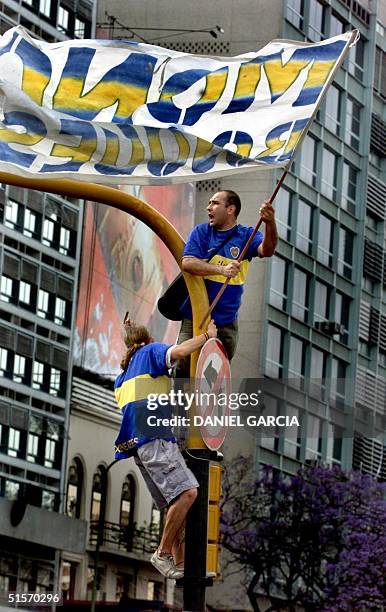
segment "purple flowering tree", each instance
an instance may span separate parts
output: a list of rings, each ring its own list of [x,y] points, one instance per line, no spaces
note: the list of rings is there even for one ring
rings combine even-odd
[[[286,476],[271,467],[264,468],[256,479],[252,461],[239,456],[228,468],[224,480],[221,525],[223,546],[231,553],[232,559],[247,568],[247,596],[255,612],[260,612],[259,595],[265,596],[270,602],[269,611],[286,610],[293,612],[301,606],[309,612],[318,611],[337,612],[381,610],[386,604],[386,506],[384,486],[369,476],[357,472],[345,473],[338,467],[328,468],[323,466],[307,467],[292,476]]]

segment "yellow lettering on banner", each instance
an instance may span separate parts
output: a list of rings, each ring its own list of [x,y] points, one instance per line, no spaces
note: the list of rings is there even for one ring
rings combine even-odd
[[[39,143],[46,137],[46,133],[38,134],[24,133],[26,134],[18,134],[13,130],[6,128],[0,128],[0,141],[15,144],[19,144],[29,146],[35,145]]]
[[[323,86],[330,72],[334,66],[336,62],[332,61],[329,62],[325,61],[315,61],[310,70],[306,81],[303,89],[310,88],[319,88]]]
[[[190,150],[189,142],[186,138],[183,133],[177,131],[172,133],[175,136],[177,143],[179,147],[179,152],[178,159],[181,160],[185,160],[188,158]]]
[[[306,67],[310,62],[309,60],[305,61],[300,61],[298,60],[288,61],[283,67],[281,59],[268,61],[263,65],[269,82],[272,96],[276,96],[285,92],[297,79],[302,69]]]
[[[50,81],[50,77],[43,74],[37,71],[26,66],[24,66],[23,71],[22,89],[33,101],[40,106],[42,106],[43,95],[46,87]]]
[[[199,104],[203,104],[207,102],[214,102],[218,100],[222,94],[224,90],[226,83],[228,75],[228,70],[221,70],[220,72],[212,73],[206,76],[206,86],[204,94],[199,101]]]
[[[285,139],[282,139],[282,133],[280,133],[276,136],[266,138],[266,142],[267,148],[258,155],[257,158],[262,157],[266,157],[273,154],[277,151],[281,149],[285,143]],[[285,131],[283,128],[283,132]]]
[[[95,113],[118,102],[115,116],[129,118],[138,107],[146,102],[147,93],[147,89],[134,86],[115,81],[106,82],[102,82],[98,84],[86,94],[82,94],[84,87],[84,80],[79,78],[69,77],[63,77],[60,81],[53,99],[53,104],[54,108],[67,109],[76,109],[77,113],[88,112]]]
[[[120,151],[119,142],[117,135],[111,135],[105,134],[106,138],[106,146],[105,151],[103,157],[99,163],[105,165],[115,165]]]
[[[144,147],[142,143],[138,137],[131,139],[132,152],[130,160],[130,165],[136,166],[137,165],[143,162],[145,158],[145,151]]]
[[[294,150],[302,133],[302,130],[293,130],[291,133],[284,151],[283,155],[285,155],[290,152]]]
[[[208,141],[205,140],[201,138],[197,140],[197,145],[195,149],[194,156],[194,161],[198,161],[203,158],[205,157],[213,151],[213,144]]]
[[[82,164],[91,160],[92,156],[96,149],[97,145],[96,139],[81,139],[81,140],[78,146],[72,146],[60,144],[55,144],[52,149],[51,155],[59,157],[70,157],[73,162],[77,162]]]
[[[158,132],[154,132],[148,135],[148,140],[150,151],[150,159],[153,161],[164,161],[164,154],[160,139]]]
[[[260,80],[261,72],[261,65],[254,63],[249,63],[241,65],[236,83],[235,92],[233,98],[234,99],[254,97],[257,86]]]

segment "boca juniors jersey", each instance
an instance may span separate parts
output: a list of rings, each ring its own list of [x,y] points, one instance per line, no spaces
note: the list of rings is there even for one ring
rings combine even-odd
[[[182,256],[192,256],[204,260],[208,260],[212,264],[219,264],[224,266],[233,261],[237,260],[254,228],[238,225],[236,231],[232,228],[225,231],[218,230],[205,223],[195,227],[189,236]],[[238,275],[231,279],[217,305],[214,309],[212,315],[215,322],[219,327],[232,323],[237,317],[249,265],[252,258],[258,256],[257,250],[263,239],[263,233],[257,232],[248,249],[244,259],[241,263]],[[226,279],[222,274],[204,276],[210,304],[212,302]],[[193,318],[189,298],[181,308],[184,318]],[[228,233],[235,232],[226,244],[210,259],[211,251],[216,252],[216,248],[224,241]]]
[[[118,406],[122,411],[122,421],[120,430],[115,443],[115,459],[122,459],[134,455],[137,448],[149,441],[156,438],[161,438],[171,441],[175,441],[171,428],[162,426],[149,426],[147,420],[152,414],[161,419],[171,419],[171,405],[158,405],[155,411],[149,409],[149,395],[169,394],[171,384],[166,361],[166,354],[171,345],[164,344],[156,342],[152,342],[136,351],[125,370],[115,379],[114,391]]]

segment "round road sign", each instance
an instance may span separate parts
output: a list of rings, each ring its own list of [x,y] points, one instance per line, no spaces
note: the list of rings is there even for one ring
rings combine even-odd
[[[226,435],[227,421],[230,412],[228,402],[229,395],[231,391],[231,373],[229,360],[222,344],[218,339],[212,338],[207,341],[200,352],[196,370],[195,386],[196,396],[196,410],[202,437],[207,447],[212,450],[218,450],[224,441]]]

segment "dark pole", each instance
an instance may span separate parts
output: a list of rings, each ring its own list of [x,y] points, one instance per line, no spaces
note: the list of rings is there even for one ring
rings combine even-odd
[[[184,578],[177,582],[183,585],[183,592],[184,612],[205,612],[206,608],[205,599],[206,586],[213,586],[213,579],[206,577],[207,541],[208,513],[208,493],[210,460],[218,460],[217,452],[206,449],[190,449],[184,453],[188,465],[193,472],[199,484],[198,496],[187,516],[185,538],[185,547]]]
[[[105,506],[107,490],[107,476],[109,471],[120,459],[116,459],[107,466],[105,472],[105,476],[102,482],[102,491],[101,500],[102,502],[98,518],[97,535],[96,545],[95,550],[94,573],[92,591],[91,612],[95,612],[96,602],[96,598],[98,578],[98,569],[100,554],[100,547],[103,541],[104,522],[105,514]]]

